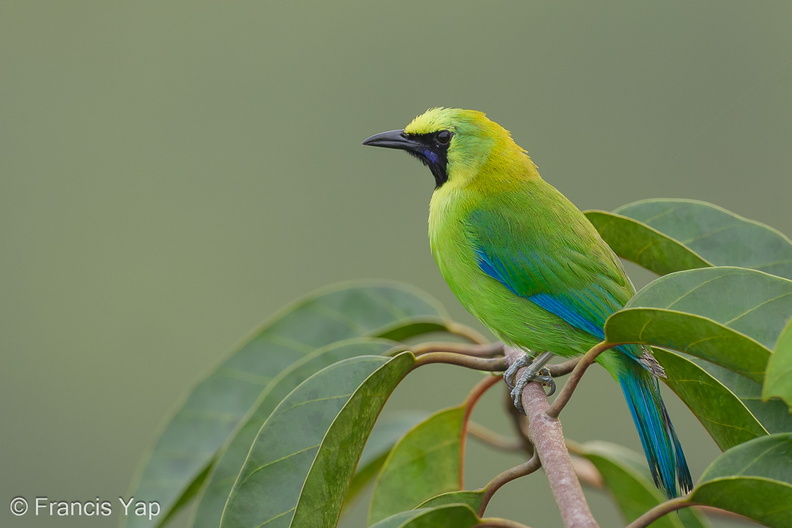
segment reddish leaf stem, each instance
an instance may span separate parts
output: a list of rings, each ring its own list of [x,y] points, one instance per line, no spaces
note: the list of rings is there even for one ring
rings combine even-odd
[[[485,392],[501,380],[501,376],[490,375],[485,377],[474,386],[464,402],[465,410],[462,423],[460,443],[459,484],[459,490],[464,489],[464,466],[466,442],[468,425],[473,408]]]

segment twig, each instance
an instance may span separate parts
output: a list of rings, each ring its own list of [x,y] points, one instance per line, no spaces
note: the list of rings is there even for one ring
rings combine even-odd
[[[524,447],[522,443],[517,441],[513,438],[496,432],[476,422],[470,421],[468,424],[468,434],[482,442],[494,448],[506,451],[522,451]]]
[[[433,363],[444,363],[457,365],[477,370],[496,372],[504,371],[506,368],[505,358],[479,358],[451,352],[430,352],[417,357],[415,367]]]
[[[499,518],[487,518],[482,520],[482,522],[476,525],[475,528],[530,528],[529,526],[510,520]]]
[[[539,458],[535,452],[531,459],[524,463],[506,470],[495,476],[484,488],[485,492],[478,513],[479,516],[483,515],[492,497],[503,485],[516,479],[532,473],[541,467]]]
[[[456,322],[451,321],[447,323],[446,330],[450,333],[461,337],[473,343],[480,344],[488,344],[490,340],[474,329]]]
[[[484,344],[465,344],[446,342],[426,342],[412,348],[412,353],[417,356],[433,352],[450,352],[475,357],[493,357],[503,355],[504,347],[503,342],[496,342]]]
[[[563,388],[547,411],[547,415],[552,418],[557,418],[561,411],[568,402],[572,394],[580,381],[582,376],[587,368],[592,364],[600,354],[609,349],[619,345],[619,343],[609,343],[604,341],[594,346],[584,355],[580,359],[567,380]]]
[[[526,412],[528,423],[528,435],[535,448],[548,479],[551,490],[558,506],[564,525],[568,528],[594,528],[598,526],[591,513],[572,465],[571,458],[566,448],[560,421],[546,414],[550,407],[544,389],[540,384],[533,382],[527,384],[521,395],[521,402]],[[506,358],[508,363],[514,362],[521,352],[509,348]],[[577,371],[580,365],[574,369]]]
[[[547,364],[545,368],[547,368],[550,373],[552,377],[558,377],[566,375],[572,372],[576,366],[579,362],[579,358],[575,358],[562,363],[554,364]]]
[[[597,489],[601,489],[605,486],[601,475],[594,464],[587,459],[576,456],[571,457],[572,464],[578,479],[582,485],[589,486]]]
[[[671,512],[687,507],[696,505],[688,500],[687,496],[683,496],[663,502],[652,508],[629,524],[626,528],[645,528],[658,519]]]

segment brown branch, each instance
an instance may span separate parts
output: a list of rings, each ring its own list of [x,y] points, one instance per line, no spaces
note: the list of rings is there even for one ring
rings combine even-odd
[[[506,369],[505,358],[479,358],[451,352],[428,352],[416,358],[415,368],[421,366],[434,363],[441,363],[452,364],[472,369],[493,372],[500,372]]]
[[[549,416],[547,412],[550,406],[543,388],[540,384],[533,382],[526,385],[521,396],[521,402],[526,412],[528,423],[528,435],[535,448],[542,466],[545,470],[552,492],[558,506],[565,528],[594,528],[598,526],[591,513],[574,470],[571,459],[566,447],[560,421],[555,417]],[[508,349],[506,359],[509,364],[517,359],[522,352],[515,349]]]
[[[514,405],[511,396],[510,391],[507,390],[504,392],[505,396],[505,402],[506,408],[512,420],[512,422],[517,433],[523,449],[529,456],[533,456],[535,451],[533,445],[528,437],[527,426],[527,417],[519,411]]]
[[[566,375],[572,372],[576,366],[579,362],[579,358],[575,358],[562,363],[554,364],[547,364],[545,368],[547,368],[550,373],[552,377],[558,377]]]
[[[684,496],[663,502],[652,508],[629,524],[626,528],[645,528],[658,519],[671,512],[687,507],[693,506],[696,504],[689,501],[688,497]]]
[[[484,344],[467,344],[447,342],[428,342],[414,346],[411,350],[413,354],[417,356],[433,352],[450,352],[475,357],[493,357],[503,355],[504,350],[504,346],[502,342],[496,342]]]
[[[584,355],[580,358],[566,382],[563,388],[547,411],[547,415],[552,418],[557,418],[561,411],[568,402],[586,370],[596,359],[600,354],[609,349],[620,344],[616,343],[601,342],[594,346]]]
[[[522,442],[517,441],[513,438],[496,432],[476,422],[470,421],[468,424],[468,434],[472,437],[494,448],[506,451],[522,451],[524,448]]]
[[[506,470],[495,476],[484,488],[485,492],[478,513],[479,516],[483,515],[492,497],[503,485],[516,479],[532,473],[541,467],[539,458],[536,453],[531,459],[524,463]]]

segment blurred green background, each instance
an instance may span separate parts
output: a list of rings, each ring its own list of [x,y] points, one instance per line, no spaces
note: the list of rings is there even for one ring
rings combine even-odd
[[[482,110],[507,128],[532,155],[544,177],[582,208],[611,208],[645,197],[681,197],[708,200],[792,234],[790,155],[792,144],[792,4],[788,2],[356,2],[4,2],[0,3],[0,221],[2,236],[2,367],[0,371],[0,525],[11,527],[110,526],[117,518],[11,517],[7,504],[16,495],[64,500],[113,500],[127,495],[136,466],[160,425],[188,387],[275,309],[319,286],[346,279],[378,277],[412,282],[440,299],[457,319],[475,324],[450,295],[430,255],[425,231],[432,178],[427,170],[403,154],[359,147],[367,135],[401,126],[430,106],[458,106]],[[563,417],[566,434],[575,440],[606,439],[641,449],[618,389],[599,368],[590,374]],[[431,367],[408,378],[388,408],[438,408],[460,402],[477,376],[445,367]],[[507,486],[497,495],[490,512],[539,527],[560,525],[541,473]],[[716,453],[713,442],[671,394],[669,404],[696,479]],[[520,459],[471,443],[467,484],[475,488]],[[499,390],[486,398],[475,418],[507,433]],[[593,492],[592,503],[603,527],[620,524],[605,494]],[[447,381],[446,394],[437,394],[437,380]]]

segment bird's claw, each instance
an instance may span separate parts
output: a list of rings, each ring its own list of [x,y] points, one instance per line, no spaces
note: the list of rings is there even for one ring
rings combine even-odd
[[[519,369],[532,365],[533,359],[523,352],[504,372],[503,379],[511,391],[515,388],[515,383],[514,379]]]
[[[514,405],[521,413],[526,414],[521,399],[523,390],[528,383],[533,382],[540,382],[543,386],[548,387],[547,396],[552,395],[556,389],[556,385],[549,371],[544,365],[550,356],[549,354],[535,360],[524,354],[517,359],[504,373],[504,380],[509,388],[511,397]],[[523,367],[527,367],[515,384],[515,378],[517,371]]]

